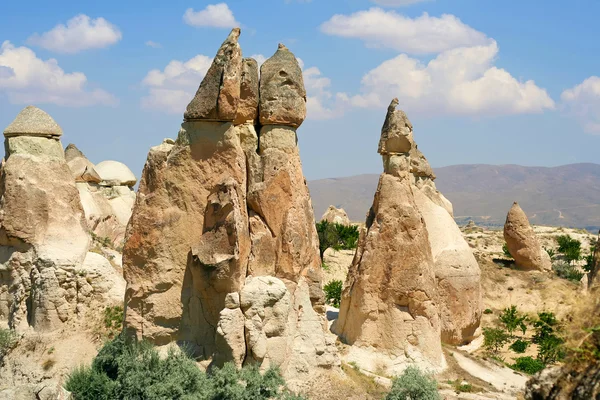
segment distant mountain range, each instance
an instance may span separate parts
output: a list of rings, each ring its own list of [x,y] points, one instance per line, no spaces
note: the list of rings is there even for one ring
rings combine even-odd
[[[489,165],[481,164],[449,166],[435,169],[437,188],[453,203],[455,218],[459,224],[465,224],[472,218],[477,224],[494,227],[503,225],[508,211],[514,201],[518,201],[528,216],[532,224],[584,228],[594,231],[600,229],[600,164],[582,163],[553,167],[529,167],[514,165]],[[315,211],[315,216],[318,220],[330,204],[345,209],[352,221],[363,221],[368,210],[372,203],[379,175],[368,174],[348,177],[317,180],[308,182]]]

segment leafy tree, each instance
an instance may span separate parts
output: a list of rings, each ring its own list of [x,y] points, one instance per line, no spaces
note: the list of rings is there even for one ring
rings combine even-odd
[[[324,290],[326,297],[326,302],[337,308],[339,308],[341,301],[341,297],[343,286],[343,282],[340,280],[332,280],[324,286]]]
[[[356,249],[359,236],[359,231],[358,226],[354,225],[349,225],[335,224],[335,227],[338,234],[340,247],[345,250]]]
[[[532,342],[538,345],[538,352],[537,359],[544,363],[544,364],[553,363],[563,358],[565,353],[563,346],[564,340],[561,335],[561,326],[553,312],[540,312],[538,315],[538,319],[533,322],[535,333],[532,338]]]
[[[581,257],[581,243],[580,241],[570,237],[569,235],[559,235],[556,239],[559,246],[557,251],[562,254],[567,262],[571,263],[580,259]]]
[[[516,329],[520,329],[524,335],[526,333],[527,327],[525,323],[527,316],[517,311],[517,306],[513,305],[509,308],[504,309],[502,313],[499,318],[501,322],[505,325],[506,330],[512,338],[514,336],[514,332]]]
[[[489,352],[493,354],[497,354],[504,345],[509,341],[510,337],[504,329],[494,328],[483,328],[484,342],[484,346]]]
[[[410,365],[403,373],[402,375],[393,380],[392,388],[385,399],[388,400],[441,400],[441,397],[438,392],[437,387],[437,382],[431,375],[424,373],[416,367]]]
[[[339,237],[338,232],[334,224],[332,224],[325,220],[323,220],[316,224],[317,231],[319,240],[319,248],[321,260],[323,260],[323,256],[326,250],[331,247],[337,247],[339,242]]]

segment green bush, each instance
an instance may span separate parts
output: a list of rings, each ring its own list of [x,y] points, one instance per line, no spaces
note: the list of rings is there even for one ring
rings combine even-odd
[[[565,352],[563,347],[564,341],[561,334],[562,328],[555,315],[551,312],[540,312],[538,315],[538,319],[533,322],[535,333],[532,338],[532,342],[538,345],[538,352],[537,359],[544,363],[544,364],[553,363],[564,358]]]
[[[394,379],[391,391],[389,393],[386,397],[386,400],[440,400],[441,398],[437,389],[437,382],[432,376],[422,372],[417,367],[409,366],[403,373],[402,375]]]
[[[580,271],[577,267],[571,264],[564,262],[555,262],[552,267],[557,276],[561,277],[561,278],[569,280],[576,283],[580,282],[584,275],[584,273]]]
[[[321,260],[323,260],[323,256],[325,251],[329,248],[336,248],[338,245],[340,239],[339,238],[338,232],[334,224],[332,224],[327,221],[323,220],[316,224],[319,242],[319,248]]]
[[[505,242],[502,248],[505,257],[512,259],[513,258],[508,249],[508,247],[506,243]]]
[[[497,354],[504,345],[508,342],[510,337],[504,329],[494,328],[483,328],[484,342],[483,344],[487,351],[493,354]]]
[[[488,308],[489,309],[485,309],[483,312],[483,314],[493,314],[493,311],[492,310]]]
[[[120,335],[102,348],[90,367],[79,367],[70,374],[65,385],[66,389],[72,392],[75,400],[102,399],[138,399],[155,400],[162,399],[213,400],[230,399],[234,400],[287,399],[299,399],[285,389],[284,382],[277,369],[272,368],[261,374],[255,366],[238,370],[231,364],[226,364],[222,369],[214,369],[210,374],[205,374],[199,370],[194,361],[181,351],[170,351],[165,358],[161,358],[156,350],[150,344],[134,342]]]
[[[0,329],[0,360],[11,350],[15,347],[18,341],[18,337],[16,333],[12,330],[8,329]]]
[[[340,280],[333,280],[328,283],[324,286],[324,290],[326,298],[326,302],[330,304],[334,307],[339,308],[341,302],[341,298],[343,286],[343,282]]]
[[[554,249],[550,248],[548,248],[544,247],[544,249],[552,261],[554,258],[556,254]]]
[[[516,359],[514,364],[510,366],[512,369],[526,373],[532,375],[544,369],[546,365],[542,362],[529,356],[525,357],[520,357]]]
[[[520,354],[525,352],[529,344],[526,340],[517,339],[516,341],[511,344],[509,348],[516,353]]]
[[[506,330],[510,336],[513,336],[516,329],[520,329],[524,335],[527,328],[525,322],[527,318],[526,315],[520,313],[515,305],[513,305],[509,308],[504,309],[499,319],[505,326]]]
[[[597,247],[593,246],[590,249],[590,253],[586,256],[583,258],[585,259],[585,263],[583,267],[584,271],[588,272],[588,273],[592,271],[594,267],[594,253],[596,248]]]
[[[354,225],[350,225],[348,226],[339,224],[335,224],[336,231],[337,231],[341,248],[347,250],[356,249],[359,236],[359,231],[358,226]]]
[[[580,241],[570,237],[569,235],[559,235],[556,239],[559,246],[557,251],[562,254],[567,262],[571,263],[581,258],[581,243]]]

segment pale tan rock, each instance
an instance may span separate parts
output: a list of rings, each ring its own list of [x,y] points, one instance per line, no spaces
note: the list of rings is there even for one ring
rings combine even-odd
[[[439,304],[441,323],[441,337],[443,342],[456,345],[463,345],[474,339],[476,330],[479,326],[482,312],[481,273],[479,266],[470,248],[454,220],[446,210],[433,202],[427,195],[419,190],[415,190],[415,201],[425,221],[434,262],[434,267],[439,296]]]
[[[260,86],[259,117],[261,125],[287,125],[298,128],[306,117],[306,91],[304,86],[302,70],[295,56],[284,44],[279,44],[278,49],[274,55],[263,63],[261,67]]]
[[[52,138],[59,138],[62,134],[62,130],[58,124],[44,111],[34,106],[26,106],[17,116],[9,126],[4,129],[4,137],[25,136],[36,136]]]
[[[348,226],[352,224],[347,214],[344,209],[339,209],[332,205],[330,205],[327,210],[322,216],[321,221],[326,221],[330,223],[343,225]]]
[[[65,158],[76,182],[85,182],[98,183],[102,180],[98,173],[96,172],[94,164],[90,162],[80,150],[73,144],[69,144],[65,151]]]
[[[346,360],[360,362],[361,368],[375,372],[380,366],[390,375],[397,374],[405,363],[417,363],[423,367],[438,370],[444,367],[445,363],[441,348],[439,307],[433,260],[426,227],[413,196],[410,174],[405,172],[395,176],[385,173],[381,175],[374,201],[366,221],[366,226],[361,233],[356,253],[344,287],[339,317],[331,328],[346,343],[352,345]]]
[[[517,266],[526,270],[549,270],[552,268],[550,258],[547,253],[542,247],[533,230],[526,215],[516,201],[508,212],[504,228],[504,236],[509,252],[514,259]]]
[[[137,179],[130,169],[124,164],[120,162],[111,160],[107,160],[99,163],[94,167],[101,179],[100,184],[104,186],[127,186],[131,187],[135,185],[137,181]]]

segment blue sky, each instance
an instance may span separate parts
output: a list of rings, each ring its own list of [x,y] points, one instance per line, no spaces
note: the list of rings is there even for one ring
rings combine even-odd
[[[46,1],[4,2],[0,16],[0,127],[6,127],[23,107],[32,103],[49,112],[64,129],[63,145],[73,142],[95,163],[109,158],[125,162],[139,177],[149,147],[177,134],[184,110],[218,48],[234,24],[242,27],[240,42],[245,56],[270,57],[282,41],[302,60],[309,97],[308,118],[298,132],[304,170],[308,179],[381,172],[381,159],[375,151],[388,102],[396,96],[413,123],[416,141],[433,166],[477,163],[551,166],[577,162],[600,162],[600,78],[596,77],[600,58],[598,18],[600,1],[531,1],[431,0],[344,0],[178,1],[106,1],[101,2],[55,1],[49,8]]]

